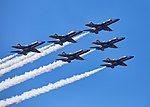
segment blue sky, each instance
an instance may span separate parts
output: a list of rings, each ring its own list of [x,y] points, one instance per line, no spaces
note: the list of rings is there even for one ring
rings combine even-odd
[[[115,37],[126,37],[126,40],[117,43],[118,49],[108,49],[104,52],[96,51],[84,57],[86,61],[74,61],[61,67],[56,69],[51,72],[43,74],[35,78],[0,92],[0,99],[4,99],[12,96],[17,95],[34,88],[38,88],[49,83],[53,83],[59,80],[78,74],[98,68],[101,63],[101,60],[108,56],[111,58],[118,58],[125,55],[134,55],[135,58],[126,62],[129,66],[125,67],[117,67],[114,69],[106,69],[90,77],[66,86],[41,95],[17,104],[10,105],[10,107],[32,107],[34,106],[39,107],[43,106],[46,107],[50,106],[57,107],[96,107],[100,106],[105,107],[142,107],[140,106],[149,107],[150,91],[149,81],[150,76],[149,67],[149,38],[150,40],[149,33],[150,17],[148,14],[150,9],[148,0],[114,0],[110,1],[106,0],[57,0],[54,1],[50,0],[15,0],[11,1],[5,0],[0,0],[0,36],[1,34],[0,43],[1,48],[0,58],[3,58],[11,54],[10,51],[12,50],[11,45],[18,43],[24,44],[29,44],[35,41],[45,41],[50,40],[49,35],[54,33],[65,34],[73,30],[82,30],[88,28],[83,25],[91,20],[96,23],[100,23],[110,18],[120,18],[120,21],[110,26],[115,32],[101,32],[97,35],[93,34],[89,34],[79,40],[77,44],[72,44],[39,59],[20,68],[13,70],[0,78],[0,82],[10,77],[23,74],[24,72],[32,70],[41,66],[50,64],[57,58],[57,54],[63,51],[69,52],[74,52],[80,49],[88,49],[92,44],[90,43],[98,39],[102,41],[111,39]],[[47,43],[42,46],[48,45]]]

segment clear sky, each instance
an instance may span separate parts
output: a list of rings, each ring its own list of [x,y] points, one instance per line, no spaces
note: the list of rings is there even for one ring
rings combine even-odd
[[[53,83],[59,80],[78,74],[98,68],[102,62],[101,60],[107,56],[111,58],[118,58],[125,55],[134,55],[135,58],[126,62],[129,66],[125,67],[117,67],[114,69],[105,69],[98,73],[90,77],[66,86],[41,95],[17,104],[10,105],[10,107],[81,107],[150,107],[150,88],[149,81],[150,83],[149,58],[150,52],[149,43],[150,37],[148,28],[150,24],[149,6],[150,2],[146,0],[78,0],[10,0],[1,0],[0,3],[0,50],[1,50],[0,57],[1,58],[11,55],[10,51],[13,50],[10,46],[20,43],[24,45],[37,41],[45,41],[50,40],[49,35],[55,33],[62,34],[66,34],[72,30],[76,31],[86,29],[84,24],[92,21],[96,23],[100,23],[111,18],[120,18],[121,20],[110,26],[115,32],[107,32],[103,31],[98,34],[89,34],[79,40],[77,44],[72,44],[67,46],[22,67],[11,71],[0,78],[0,82],[12,76],[24,74],[24,72],[32,70],[51,63],[57,58],[57,54],[63,51],[69,52],[74,52],[80,49],[87,49],[91,46],[94,46],[90,43],[98,39],[102,41],[111,39],[115,37],[126,37],[126,39],[116,44],[119,48],[117,49],[106,49],[106,52],[96,51],[84,57],[87,60],[81,61],[74,61],[61,67],[56,69],[51,72],[43,74],[37,77],[0,92],[0,100],[16,95],[17,95],[34,88],[38,88],[49,83]],[[49,44],[45,43],[43,46]]]

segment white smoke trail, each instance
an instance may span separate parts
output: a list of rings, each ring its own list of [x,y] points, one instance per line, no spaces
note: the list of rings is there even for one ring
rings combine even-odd
[[[23,82],[27,80],[35,77],[44,73],[49,72],[58,67],[60,67],[64,65],[65,64],[67,64],[67,62],[66,62],[59,61],[55,62],[46,66],[41,67],[37,69],[31,70],[33,71],[26,72],[22,75],[18,76],[16,76],[10,79],[11,78],[6,79],[6,80],[1,82],[0,85],[0,91],[4,91],[3,90],[15,85]],[[94,49],[90,51],[80,56],[82,56],[86,55],[94,51]]]
[[[17,53],[6,57],[2,59],[0,59],[0,64],[5,62],[9,60],[17,55]]]
[[[53,90],[69,84],[79,80],[85,78],[94,74],[100,71],[105,68],[107,67],[103,67],[101,68],[100,68],[87,72],[84,73],[79,75],[76,75],[72,77],[65,79],[59,81],[54,83],[55,84],[51,84],[51,83],[46,86],[40,87],[42,88],[33,89],[29,91],[22,93],[24,94],[13,96],[15,97],[8,98],[4,100],[1,100],[0,103],[0,107],[4,107],[10,105],[14,103],[18,103],[31,98],[39,95]]]
[[[16,68],[22,67],[24,65],[30,62],[34,62],[33,61],[38,59],[41,58],[41,57],[46,55],[59,49],[67,45],[72,44],[70,42],[66,42],[66,44],[65,42],[63,46],[57,45],[51,47],[47,49],[40,53],[33,55],[32,57],[23,59],[23,61],[17,61],[17,62],[16,64],[14,60],[13,63],[6,64],[8,65],[6,67],[2,66],[0,67],[4,68],[0,70],[0,75],[2,75]],[[76,40],[77,40],[84,36],[88,34],[89,32],[82,34],[74,38]]]
[[[20,56],[8,61],[7,62],[0,65],[0,70],[4,69],[11,66],[12,65],[24,60],[31,57],[32,56],[36,54],[35,52],[32,52],[26,55],[27,56],[24,55]],[[54,44],[50,44],[50,45],[45,46],[39,49],[38,50],[42,52],[52,46]]]

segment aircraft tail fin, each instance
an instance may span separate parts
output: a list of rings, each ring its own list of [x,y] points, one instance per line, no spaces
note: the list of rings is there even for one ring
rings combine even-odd
[[[54,36],[58,36],[57,33],[54,33]]]
[[[96,42],[94,42],[98,44],[101,43],[100,40],[96,39]]]
[[[58,56],[61,56],[66,57],[67,55],[63,50],[61,54],[58,54]]]
[[[85,26],[92,27],[94,27],[94,23],[92,22],[88,22],[90,23],[85,24]]]
[[[109,61],[111,59],[108,57],[106,57],[106,60]]]
[[[62,50],[62,55],[66,55],[67,54],[63,51]]]
[[[104,62],[109,62],[110,60],[107,56],[105,60],[101,60]]]
[[[103,41],[103,42],[97,39],[96,40],[95,42],[92,42],[93,44],[102,45],[106,42]]]
[[[21,46],[21,44],[17,43],[17,46]]]
[[[49,36],[49,37],[56,38],[58,36],[55,32],[54,34]]]

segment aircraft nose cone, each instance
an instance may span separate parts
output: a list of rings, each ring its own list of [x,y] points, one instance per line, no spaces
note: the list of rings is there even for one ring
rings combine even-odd
[[[53,37],[51,34],[49,37]]]
[[[129,59],[135,58],[134,57],[134,56],[125,56]]]
[[[105,62],[105,60],[102,60],[102,62]]]
[[[121,40],[124,40],[125,38],[126,37],[122,37]]]
[[[41,42],[42,44],[46,42],[44,41]]]
[[[62,56],[62,54],[58,54],[58,56]]]
[[[84,31],[80,31],[76,32],[76,35],[78,35],[82,33]]]
[[[83,50],[85,53],[90,51],[90,49],[86,50]]]
[[[134,58],[134,56],[130,56],[130,58]]]
[[[92,44],[95,44],[97,42],[92,42]]]
[[[83,32],[84,31],[80,31],[78,32],[79,34]]]
[[[116,21],[119,21],[121,19],[116,19]]]

